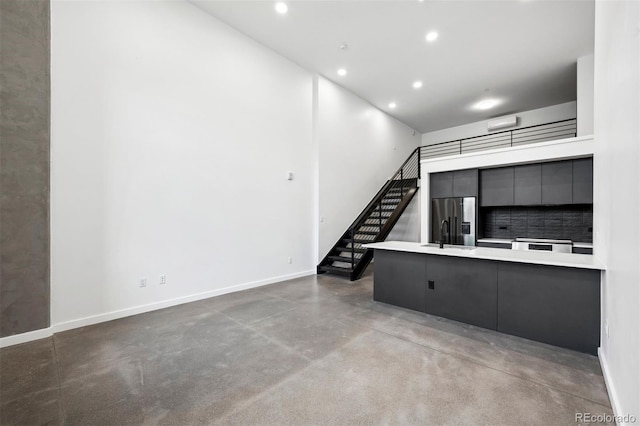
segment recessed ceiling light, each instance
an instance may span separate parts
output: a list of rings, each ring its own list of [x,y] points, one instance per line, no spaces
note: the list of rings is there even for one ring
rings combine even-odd
[[[436,40],[438,37],[438,33],[435,31],[430,31],[426,36],[426,40],[431,42]]]
[[[340,76],[345,76],[347,73],[346,69],[342,68],[341,68],[337,70],[337,74]]]
[[[275,9],[278,13],[283,14],[287,13],[288,9],[288,7],[286,3],[282,2],[279,2],[275,4]]]
[[[484,110],[490,109],[496,106],[500,103],[500,101],[496,99],[488,99],[480,101],[473,105],[473,109]]]
[[[395,102],[390,102],[392,103],[389,103],[388,107],[392,109],[396,108],[397,106]]]
[[[415,81],[412,86],[413,86],[414,89],[418,89],[422,87],[423,83],[420,81]]]

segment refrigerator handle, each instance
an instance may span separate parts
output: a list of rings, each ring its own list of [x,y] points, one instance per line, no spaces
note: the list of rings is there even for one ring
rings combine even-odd
[[[450,246],[451,242],[451,218],[449,215],[447,223],[447,235],[448,243]]]
[[[455,234],[454,236],[455,240],[453,244],[458,244],[458,234],[459,236],[458,229],[458,216],[454,217],[454,230]]]

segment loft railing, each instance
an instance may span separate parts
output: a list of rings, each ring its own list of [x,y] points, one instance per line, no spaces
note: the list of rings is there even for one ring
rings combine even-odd
[[[517,146],[567,138],[576,137],[577,119],[569,119],[560,121],[499,132],[474,137],[466,138],[424,146],[421,147],[421,159],[462,154],[486,150]]]

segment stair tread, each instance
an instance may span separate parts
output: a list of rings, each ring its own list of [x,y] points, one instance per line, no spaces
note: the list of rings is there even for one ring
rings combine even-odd
[[[351,259],[350,255],[349,257],[339,256],[335,256],[331,255],[333,256],[328,256],[328,258],[330,261],[337,262],[342,262],[350,264],[352,259]],[[354,257],[354,258],[356,262],[359,260],[359,257]],[[359,252],[358,255],[360,254]]]
[[[320,266],[319,269],[326,272],[331,272],[339,274],[343,274],[347,276],[351,275],[352,269],[350,268],[343,268],[327,265],[323,265],[325,266]]]
[[[352,249],[349,247],[344,247],[340,246],[342,247],[336,247],[335,250],[343,252],[345,251],[347,252],[351,252]],[[363,253],[367,251],[367,249],[363,248],[354,248],[353,251],[357,253]]]

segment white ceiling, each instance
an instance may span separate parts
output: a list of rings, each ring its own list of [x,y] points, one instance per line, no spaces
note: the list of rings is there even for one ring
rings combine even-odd
[[[190,0],[195,4],[217,18],[309,70],[317,72],[351,91],[421,132],[432,131],[503,115],[576,100],[576,59],[593,51],[594,25],[594,0],[479,0],[471,1],[449,0],[396,0],[288,1],[289,11],[284,16],[275,12],[274,1],[248,1]],[[500,99],[503,103],[488,111],[471,110],[471,104],[488,97]],[[437,30],[440,38],[430,44],[425,39],[425,34]],[[412,88],[414,80],[422,80],[423,86],[419,91]],[[335,71],[342,66],[349,73],[341,78]],[[387,105],[393,101],[398,107],[392,110]],[[343,50],[339,48],[343,42],[349,46]]]

